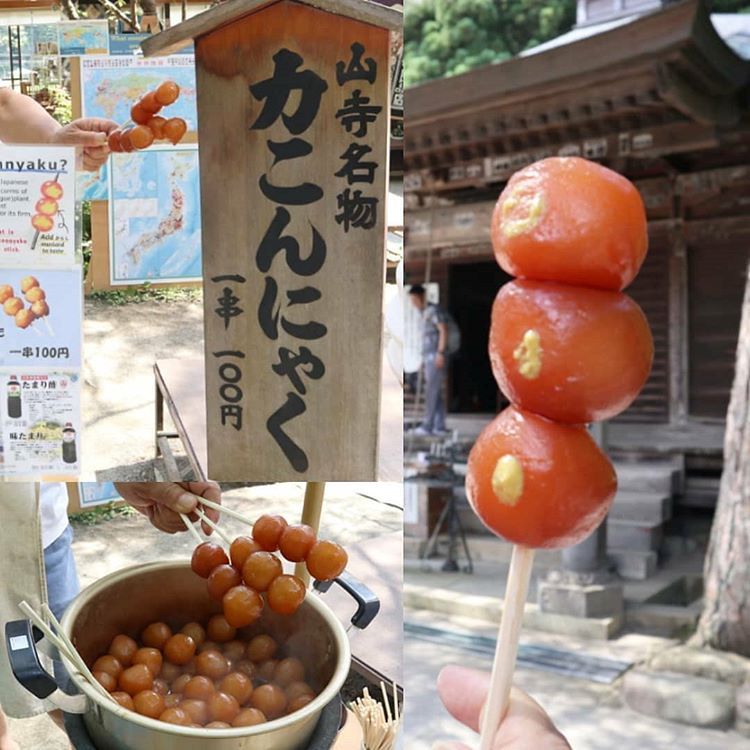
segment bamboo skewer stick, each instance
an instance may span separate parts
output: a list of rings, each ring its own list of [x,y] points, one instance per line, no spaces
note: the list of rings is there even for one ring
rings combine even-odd
[[[221,513],[236,519],[252,527],[255,523],[250,518],[232,509],[214,502],[202,497],[198,497],[199,503],[203,504],[210,508],[220,511]]]
[[[25,600],[19,604],[19,609],[43,632],[45,636],[60,653],[67,657],[70,662],[74,664],[83,677],[101,694],[111,701],[117,703],[114,699],[94,677],[80,655],[64,633],[53,614],[51,619],[60,627],[61,636],[58,636],[44,620]]]
[[[198,543],[201,544],[205,541],[198,531],[197,531],[187,515],[182,513],[178,514],[180,515],[186,527],[192,534]]]
[[[505,600],[496,647],[489,691],[481,724],[481,734],[479,750],[491,750],[496,732],[508,709],[512,679],[516,661],[520,632],[535,550],[519,545],[514,545],[507,583]]]
[[[233,540],[211,519],[202,511],[197,507],[195,512],[201,520],[214,530],[217,534],[226,544],[231,545]]]
[[[306,486],[301,522],[311,527],[317,535],[319,531],[325,490],[325,482],[308,482]],[[310,582],[310,575],[304,562],[296,564],[295,573],[308,587]]]

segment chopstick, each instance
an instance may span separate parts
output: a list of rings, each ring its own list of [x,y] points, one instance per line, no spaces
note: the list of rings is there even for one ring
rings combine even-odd
[[[198,508],[194,511],[201,520],[214,530],[217,534],[226,544],[231,546],[233,540],[218,526],[218,524],[211,519],[202,511]]]
[[[220,511],[221,513],[236,519],[252,527],[255,523],[249,518],[241,513],[225,506],[206,499],[202,497],[197,497],[198,502],[210,508]]]
[[[44,620],[25,600],[19,604],[19,609],[39,628],[53,645],[73,663],[85,679],[101,694],[119,706],[115,700],[95,678],[84,661],[62,629],[59,623],[45,605],[45,611],[59,629],[59,637]]]
[[[205,541],[198,531],[196,529],[191,521],[187,515],[183,513],[179,514],[183,521],[187,529],[194,537],[198,544],[201,544]]]

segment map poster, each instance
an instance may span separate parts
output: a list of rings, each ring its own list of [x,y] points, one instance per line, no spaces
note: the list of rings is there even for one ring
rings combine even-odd
[[[40,146],[11,146],[0,144],[0,266],[28,266],[36,268],[70,266],[75,263],[75,178],[76,153],[74,147]]]
[[[77,200],[82,201],[108,200],[109,196],[109,160],[100,168],[98,172],[90,172],[81,170],[77,172]]]
[[[107,55],[109,51],[109,28],[107,20],[76,20],[74,21],[66,21],[58,23],[60,52],[61,56]]]
[[[82,283],[80,267],[65,270],[33,269],[0,269],[0,298],[2,306],[0,313],[0,366],[28,367],[33,366],[60,367],[79,367],[81,363],[82,315]]]
[[[115,285],[148,282],[191,281],[200,280],[202,271],[201,252],[201,227],[198,152],[196,146],[188,147],[151,148],[145,151],[113,155],[111,159],[110,222],[111,283]]]
[[[98,57],[81,58],[80,68],[82,99],[82,113],[84,117],[100,117],[112,119],[121,124],[129,121],[131,106],[138,98],[167,79],[173,80],[180,86],[180,94],[177,101],[160,112],[165,117],[180,117],[186,121],[188,130],[183,142],[194,143],[197,139],[197,118],[194,55],[179,55],[146,59],[132,55],[113,55]]]
[[[81,412],[80,407],[80,373],[76,370],[57,370],[41,371],[5,368],[0,371],[0,425],[2,429],[2,443],[0,453],[0,472],[4,475],[79,474]]]

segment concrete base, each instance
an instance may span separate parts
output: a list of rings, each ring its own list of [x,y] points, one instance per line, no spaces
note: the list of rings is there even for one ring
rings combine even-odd
[[[403,601],[405,608],[426,610],[453,616],[461,616],[497,624],[500,620],[504,604],[502,599],[487,596],[466,594],[455,590],[448,590],[405,583]],[[608,617],[590,618],[575,617],[568,615],[542,612],[536,603],[527,603],[524,613],[523,626],[530,629],[595,640],[606,640],[615,636],[622,628],[624,619],[622,615]]]
[[[604,584],[586,585],[575,585],[545,581],[539,583],[538,592],[538,601],[541,612],[559,614],[583,618],[622,617],[624,609],[623,604],[623,588],[621,584],[614,582]]]
[[[609,549],[626,549],[645,552],[658,550],[663,537],[663,528],[660,522],[656,525],[622,520],[607,520],[607,543]]]
[[[645,552],[627,549],[610,549],[608,551],[608,556],[614,562],[617,572],[622,578],[630,580],[646,580],[656,573],[658,556],[656,552],[650,551]]]

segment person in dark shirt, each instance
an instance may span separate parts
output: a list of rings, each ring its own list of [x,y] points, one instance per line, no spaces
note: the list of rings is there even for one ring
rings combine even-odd
[[[416,428],[415,435],[446,435],[446,408],[443,393],[447,360],[446,351],[448,336],[447,314],[439,305],[427,302],[425,288],[421,285],[414,285],[409,289],[410,301],[422,313],[423,323],[423,360],[425,383],[425,417],[420,426]]]

